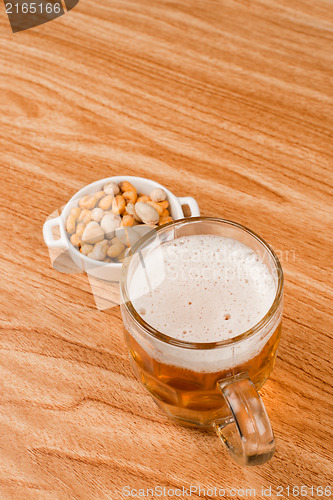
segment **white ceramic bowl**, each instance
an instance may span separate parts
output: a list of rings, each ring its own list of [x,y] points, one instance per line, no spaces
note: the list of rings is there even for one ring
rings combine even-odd
[[[135,186],[138,192],[149,195],[152,190],[158,187],[162,188],[166,192],[169,205],[170,214],[174,220],[179,219],[184,217],[182,205],[188,205],[191,211],[191,216],[199,216],[200,212],[197,202],[191,197],[177,197],[170,191],[160,184],[152,180],[144,178],[132,176],[116,176],[99,180],[86,186],[76,193],[69,201],[64,208],[60,216],[46,221],[43,227],[43,235],[46,245],[50,248],[62,248],[67,250],[74,263],[88,274],[100,279],[111,281],[119,281],[122,265],[119,263],[107,263],[94,260],[80,253],[70,242],[65,229],[65,222],[70,211],[73,207],[77,206],[79,199],[88,194],[94,193],[102,189],[106,183],[112,181],[116,183],[127,180]],[[58,226],[60,231],[60,238],[56,240],[53,237],[52,228]]]

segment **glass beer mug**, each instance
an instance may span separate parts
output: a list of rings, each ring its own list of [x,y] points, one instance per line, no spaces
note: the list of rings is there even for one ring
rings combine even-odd
[[[209,217],[196,217],[172,222],[152,231],[139,241],[123,265],[120,285],[122,297],[121,311],[123,320],[125,340],[129,351],[131,366],[138,379],[150,393],[160,408],[178,423],[205,428],[213,428],[232,456],[240,465],[259,465],[269,460],[275,452],[274,436],[265,408],[257,391],[263,386],[273,368],[280,336],[283,301],[283,272],[277,256],[267,243],[246,227],[230,221]],[[244,316],[247,307],[252,309],[250,298],[243,294],[249,280],[262,291],[266,278],[258,267],[258,261],[266,269],[272,299],[267,308],[251,327],[235,333],[224,328],[229,318],[237,323],[237,315]],[[204,311],[210,309],[202,328],[203,336],[190,341],[186,340],[186,330],[180,336],[176,334],[179,325],[183,328],[184,317],[191,320],[196,329],[200,331],[199,305],[192,309],[195,304],[189,300],[196,279],[196,298]],[[205,294],[212,293],[214,285],[223,286],[223,282],[228,282],[227,291],[233,296],[232,319],[228,313],[221,316],[224,307],[223,300],[214,303],[215,295],[210,295],[211,300],[205,302]],[[248,279],[244,279],[244,268],[237,264],[244,261],[244,255],[250,260],[247,266],[250,273]],[[219,237],[212,240],[214,247],[212,252],[203,248],[208,236]],[[182,300],[191,313],[184,309],[183,315],[174,311]],[[222,257],[218,263],[219,243],[226,242]],[[206,274],[190,276],[191,268],[196,272],[205,266]],[[214,341],[209,340],[210,326],[215,320]],[[221,338],[216,336],[219,331],[216,327],[217,318],[221,318]],[[237,276],[226,272],[228,267],[241,274]],[[182,244],[193,250],[180,252]],[[169,299],[159,303],[165,291]],[[178,251],[175,259],[173,251]],[[156,317],[160,321],[156,327]],[[189,274],[184,276],[184,269]]]

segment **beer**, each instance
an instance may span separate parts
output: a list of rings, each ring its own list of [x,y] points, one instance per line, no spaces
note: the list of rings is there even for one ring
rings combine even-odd
[[[250,332],[268,313],[274,301],[277,288],[277,279],[257,252],[237,239],[213,234],[193,234],[161,242],[149,251],[133,257],[128,277],[128,294],[135,316],[143,319],[142,324],[127,315],[123,304],[124,329],[132,366],[135,373],[166,413],[182,423],[204,427],[227,418],[229,410],[219,388],[219,383],[238,374],[247,374],[258,390],[264,383],[273,369],[281,328],[281,314],[275,315],[253,336]],[[247,336],[238,339],[245,332],[249,332]]]

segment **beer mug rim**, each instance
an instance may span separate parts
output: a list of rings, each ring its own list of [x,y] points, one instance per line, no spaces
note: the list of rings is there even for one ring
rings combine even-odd
[[[274,316],[280,305],[283,296],[284,280],[282,267],[276,254],[269,244],[256,233],[247,227],[239,223],[230,220],[214,217],[200,216],[178,219],[153,229],[143,237],[131,248],[129,253],[122,266],[120,282],[120,290],[123,304],[129,314],[137,324],[152,336],[161,341],[175,346],[187,349],[212,349],[226,347],[253,336],[264,328]],[[127,285],[127,277],[132,256],[148,245],[160,233],[171,227],[179,227],[185,224],[193,224],[204,221],[230,225],[245,232],[258,241],[271,257],[276,270],[278,283],[274,300],[270,308],[262,319],[249,329],[242,333],[232,338],[214,342],[205,342],[201,343],[185,341],[173,338],[156,329],[144,320],[135,308],[129,297]]]

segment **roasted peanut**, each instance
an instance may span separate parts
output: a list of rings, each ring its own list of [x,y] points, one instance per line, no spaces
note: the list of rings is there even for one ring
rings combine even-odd
[[[133,215],[135,220],[138,224],[142,224],[142,220],[140,218],[136,213],[135,210]]]
[[[72,208],[66,222],[66,230],[70,238],[71,243],[84,255],[99,261],[110,262],[123,262],[128,249],[132,246],[148,231],[155,227],[160,226],[173,220],[170,214],[169,204],[166,193],[162,188],[155,188],[149,195],[138,193],[136,189],[130,182],[125,180],[119,183],[109,182],[104,185],[102,190],[84,196],[78,201],[78,206]]]
[[[126,202],[126,203],[130,203],[135,204],[135,203],[137,200],[137,195],[136,191],[126,191],[128,192],[124,192],[122,196]]]
[[[82,238],[84,230],[85,230],[85,224],[83,222],[79,222],[76,227],[76,232],[74,233],[78,236],[76,237]]]
[[[75,232],[76,222],[76,218],[72,215],[69,215],[67,218],[66,223],[66,231],[70,234],[76,233]]]
[[[120,190],[124,193],[124,192],[133,191],[137,192],[136,188],[129,182],[127,181],[123,181],[119,183]]]
[[[158,225],[160,226],[169,222],[172,222],[173,220],[171,216],[167,217],[164,217],[159,220]]]
[[[159,215],[156,209],[152,206],[147,203],[139,202],[138,201],[135,205],[135,213],[139,219],[143,222],[147,224],[157,224],[159,220]]]
[[[85,209],[92,210],[95,206],[97,202],[96,198],[92,195],[86,195],[79,200],[79,204],[78,202],[80,208]]]
[[[82,210],[78,218],[78,222],[83,222],[84,224],[88,224],[91,220],[91,211],[86,209]]]
[[[107,255],[112,258],[118,257],[123,251],[125,248],[125,247],[121,242],[117,242],[113,244],[107,249]]]
[[[126,248],[119,256],[118,254],[117,260],[118,262],[123,263],[126,257]]]
[[[70,239],[70,241],[75,247],[79,247],[81,244],[81,240],[77,235],[75,232],[74,235],[73,233]]]
[[[152,201],[157,202],[161,202],[165,200],[166,198],[166,194],[164,190],[160,188],[156,188],[150,193],[150,197]]]
[[[113,195],[106,195],[99,201],[98,205],[101,209],[106,210],[110,210],[114,198]]]
[[[105,184],[103,188],[104,191],[106,195],[117,195],[119,192],[119,188],[117,184],[113,182],[108,182],[110,183]]]
[[[106,238],[110,239],[114,236],[115,230],[119,227],[121,222],[121,218],[118,216],[112,213],[113,214],[104,215],[103,219],[101,221],[101,226],[105,234]]]
[[[105,259],[107,254],[107,248],[106,239],[95,244],[92,251],[88,254],[88,257],[93,259],[96,260],[101,261]]]
[[[112,209],[113,213],[118,215],[121,214],[125,211],[125,205],[126,207],[125,201],[121,195],[118,195],[113,198],[112,207]]]
[[[94,248],[93,245],[89,244],[83,244],[80,249],[80,251],[83,255],[87,256],[93,249]]]
[[[168,208],[169,206],[169,202],[167,200],[163,200],[165,201],[159,202],[159,206],[160,206],[164,209]]]
[[[159,217],[162,218],[169,217],[170,215],[169,210],[167,209],[163,209],[162,215]]]
[[[97,207],[93,209],[91,213],[91,220],[96,222],[100,222],[102,219],[105,213],[103,209],[99,207]]]
[[[118,243],[122,244],[121,240],[116,236],[112,238],[113,239],[109,241],[110,246],[111,245],[118,244]]]
[[[134,215],[134,204],[130,202],[128,203],[127,204],[125,208],[125,214],[130,215]]]
[[[146,203],[149,201],[150,201],[150,197],[146,195],[141,195],[137,198],[137,202],[141,202]]]
[[[133,227],[122,227],[118,229],[117,228],[117,233],[116,233],[118,238],[121,242],[123,244],[127,247],[131,247],[132,246],[140,239],[140,235],[137,233]],[[142,226],[142,224],[139,225]]]
[[[85,229],[83,233],[82,238],[83,243],[89,243],[94,244],[104,239],[104,232],[100,225],[96,222],[93,221],[89,222]]]
[[[159,203],[152,201],[147,201],[147,204],[153,207],[158,212],[159,216],[160,218],[163,212],[163,208],[159,205]]]
[[[120,226],[123,227],[133,226],[135,221],[134,222],[134,217],[131,215],[124,215],[122,218],[122,220]]]
[[[81,208],[79,207],[73,207],[70,212],[70,216],[71,215],[77,220],[81,212]]]
[[[96,191],[98,192],[93,193],[94,198],[98,201],[105,196],[105,192],[102,190],[100,191]]]

